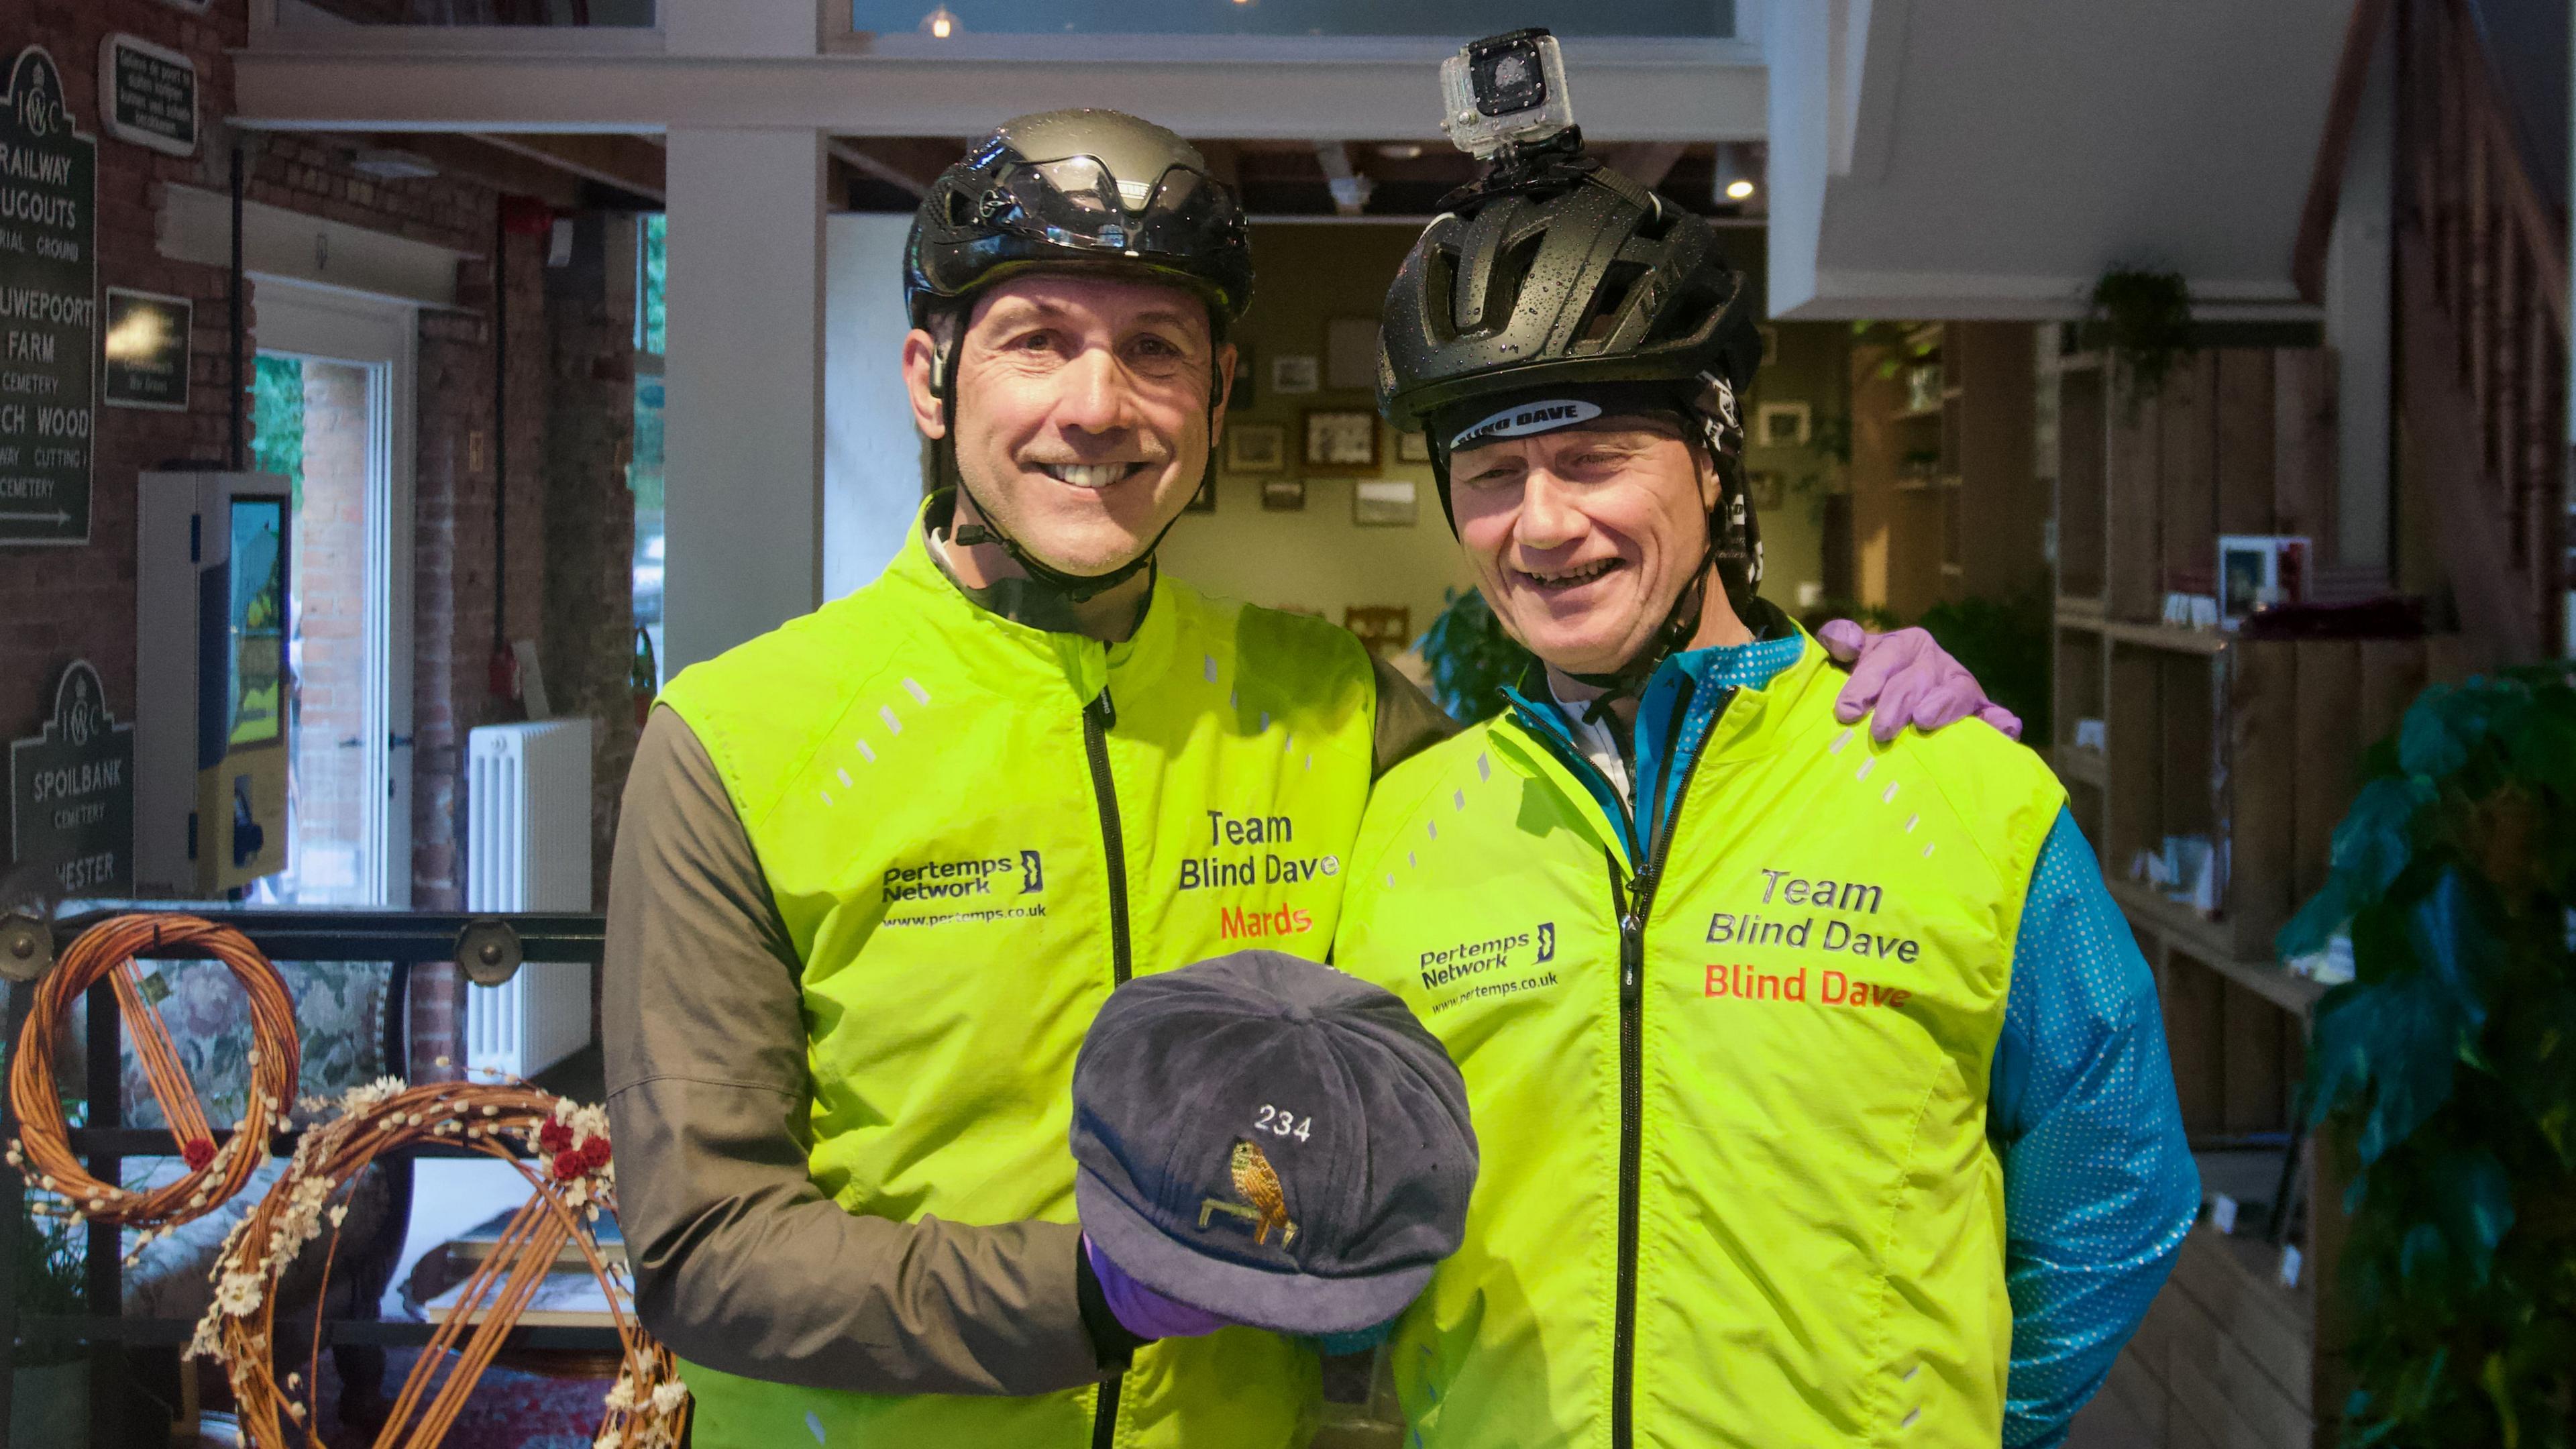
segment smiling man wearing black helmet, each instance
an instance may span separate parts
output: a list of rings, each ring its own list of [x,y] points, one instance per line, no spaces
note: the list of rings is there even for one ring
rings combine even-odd
[[[878,581],[677,677],[661,697],[629,780],[612,876],[604,1027],[626,1231],[642,1320],[686,1359],[698,1447],[1302,1445],[1316,1400],[1312,1349],[1164,1301],[1083,1242],[1068,1138],[1074,1056],[1114,984],[1253,944],[1322,956],[1338,915],[1344,861],[1375,775],[1445,729],[1421,696],[1322,621],[1217,601],[1154,571],[1154,548],[1207,475],[1235,364],[1226,332],[1250,300],[1242,213],[1186,142],[1133,116],[1080,110],[1009,121],[939,178],[907,247],[905,371],[917,423],[955,487],[932,493],[903,552]],[[1209,874],[1200,862],[1249,838],[1295,870]]]
[[[1747,289],[1703,222],[1596,162],[1562,113],[1495,133],[1564,88],[1552,39],[1533,31],[1471,45],[1455,69],[1516,67],[1527,105],[1489,107],[1487,86],[1448,114],[1493,171],[1423,232],[1388,296],[1379,399],[1391,420],[1427,431],[1453,528],[1498,619],[1538,657],[1501,715],[1407,761],[1376,787],[1354,854],[1335,964],[1399,994],[1449,1047],[1464,1077],[1481,1166],[1462,1244],[1395,1328],[1393,1367],[1417,1449],[1576,1444],[1612,1449],[1866,1445],[1986,1449],[2056,1445],[2155,1295],[2199,1205],[2151,977],[2046,764],[1994,729],[1862,734],[1838,713],[1823,649],[1759,595],[1761,549],[1741,482],[1738,401],[1756,353]]]

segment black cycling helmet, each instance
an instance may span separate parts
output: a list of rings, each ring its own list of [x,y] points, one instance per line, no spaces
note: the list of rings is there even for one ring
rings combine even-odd
[[[1233,191],[1212,177],[1201,154],[1175,133],[1133,116],[1101,108],[1038,113],[1007,121],[941,174],[918,209],[905,252],[905,295],[912,323],[924,327],[933,311],[1009,274],[1042,266],[1102,266],[1140,271],[1177,282],[1207,300],[1212,330],[1220,340],[1249,305],[1253,278],[1244,217]]]
[[[1205,302],[1212,339],[1220,343],[1251,302],[1252,272],[1244,216],[1232,190],[1211,177],[1201,154],[1175,133],[1133,116],[1100,108],[1037,113],[1005,122],[938,178],[919,208],[905,248],[905,295],[911,324],[939,336],[938,315],[955,315],[978,290],[1019,272],[1073,267],[1133,273],[1183,286]],[[998,542],[1029,576],[1077,603],[1106,592],[1149,566],[1170,522],[1138,557],[1102,575],[1070,575],[1038,559],[999,527],[979,498],[980,523],[959,528],[958,543]],[[951,433],[934,451],[943,472],[953,472],[954,334],[941,338],[932,381]],[[1223,400],[1222,384],[1212,379],[1210,415]]]
[[[1648,648],[1614,675],[1580,677],[1617,695],[1639,689],[1658,663],[1697,632],[1711,562],[1742,616],[1761,578],[1760,535],[1742,482],[1739,402],[1761,357],[1746,280],[1727,265],[1706,222],[1581,153],[1578,133],[1553,158],[1498,169],[1494,177],[1451,197],[1405,259],[1382,313],[1378,399],[1382,413],[1400,429],[1427,430],[1440,499],[1454,527],[1447,462],[1454,445],[1468,438],[1544,431],[1547,414],[1585,418],[1624,409],[1669,410],[1694,424],[1721,481],[1702,565]],[[1524,407],[1541,421],[1523,427]]]

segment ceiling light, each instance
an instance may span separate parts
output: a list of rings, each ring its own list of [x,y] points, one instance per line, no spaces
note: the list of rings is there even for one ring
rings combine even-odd
[[[1388,159],[1400,161],[1409,161],[1419,158],[1423,153],[1424,147],[1417,143],[1392,143],[1380,145],[1377,149],[1379,154]]]
[[[1719,142],[1715,148],[1713,160],[1712,197],[1718,204],[1744,205],[1753,201],[1760,189],[1764,157],[1755,147],[1743,143]]]
[[[924,16],[919,27],[921,32],[937,39],[948,39],[960,31],[962,26],[957,15],[942,4]]]
[[[426,158],[415,153],[389,148],[365,148],[356,152],[351,159],[351,168],[362,174],[382,180],[417,180],[434,178],[440,174],[437,166]]]

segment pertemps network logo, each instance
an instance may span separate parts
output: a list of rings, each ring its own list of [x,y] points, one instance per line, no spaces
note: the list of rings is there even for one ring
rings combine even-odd
[[[885,899],[889,902],[950,899],[1008,894],[1027,895],[1043,892],[1045,876],[1041,851],[1021,848],[1014,858],[1009,854],[929,861],[891,866],[885,871],[882,883]]]

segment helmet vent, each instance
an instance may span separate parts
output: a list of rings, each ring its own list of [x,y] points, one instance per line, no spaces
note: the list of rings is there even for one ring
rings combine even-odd
[[[1637,287],[1648,278],[1650,269],[1641,263],[1622,261],[1612,263],[1606,270],[1574,339],[1576,347],[1598,348],[1609,340],[1632,310],[1631,303]]]
[[[1649,346],[1695,336],[1708,327],[1727,299],[1706,286],[1691,286],[1685,288],[1656,318],[1645,339],[1645,344]]]
[[[1434,246],[1425,254],[1423,284],[1419,295],[1428,302],[1423,319],[1431,341],[1436,345],[1444,345],[1455,338],[1458,307],[1456,291],[1459,254],[1454,247]]]
[[[1486,276],[1482,298],[1460,297],[1460,331],[1484,334],[1498,333],[1510,325],[1525,282],[1538,257],[1547,236],[1545,228],[1537,228],[1508,244],[1496,258]],[[1479,304],[1472,320],[1463,309],[1471,302]]]

